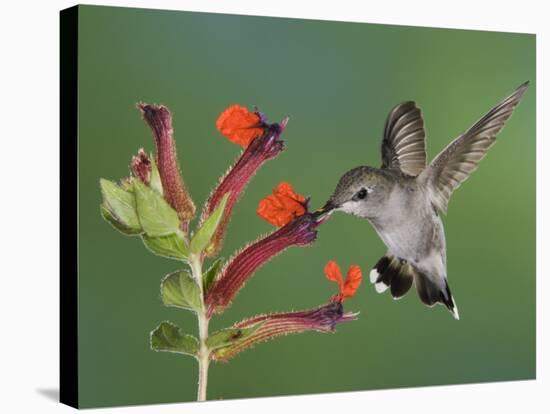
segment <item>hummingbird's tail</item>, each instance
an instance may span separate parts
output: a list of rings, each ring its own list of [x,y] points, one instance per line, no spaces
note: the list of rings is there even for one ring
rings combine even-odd
[[[387,254],[381,258],[370,272],[370,280],[374,285],[377,292],[382,293],[389,288],[393,298],[398,299],[405,295],[411,287],[415,276],[415,272],[411,265],[405,261],[398,258],[392,255]]]
[[[431,280],[430,278],[423,274],[416,272],[415,279],[415,283],[418,294],[423,303],[430,307],[437,303],[440,303],[446,306],[456,320],[459,320],[459,315],[457,306],[452,295],[446,278],[441,277],[437,278],[440,279],[437,283]],[[443,289],[439,285],[439,281],[443,281],[444,283]]]
[[[414,281],[419,296],[422,302],[430,307],[437,303],[445,305],[452,314],[455,319],[459,319],[458,309],[454,300],[447,282],[445,278],[438,278],[438,282],[434,282],[427,276],[421,273],[406,261],[389,254],[387,254],[378,261],[370,273],[370,280],[374,285],[377,292],[381,293],[385,291],[389,288],[393,298],[398,299],[404,296],[410,289]],[[442,287],[439,282],[444,282]]]

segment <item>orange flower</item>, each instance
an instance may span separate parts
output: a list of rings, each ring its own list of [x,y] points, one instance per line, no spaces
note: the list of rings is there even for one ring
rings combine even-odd
[[[339,293],[330,298],[332,302],[343,302],[345,299],[353,297],[360,284],[362,279],[362,275],[360,267],[356,265],[351,265],[348,270],[346,279],[344,282],[340,268],[335,261],[331,260],[326,265],[324,270],[328,280],[335,282],[339,285]]]
[[[238,105],[232,105],[223,111],[219,116],[216,123],[216,128],[229,140],[246,148],[253,140],[261,135],[264,131],[261,117],[259,113],[255,112],[251,112],[245,107]]]
[[[303,196],[295,192],[290,184],[286,182],[281,182],[277,187],[273,188],[273,193],[261,200],[256,211],[258,215],[270,223],[278,227],[286,225],[295,218],[302,215],[306,212],[306,201]]]

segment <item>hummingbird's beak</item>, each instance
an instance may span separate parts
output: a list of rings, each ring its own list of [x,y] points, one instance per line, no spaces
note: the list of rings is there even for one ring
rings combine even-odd
[[[338,207],[332,200],[330,200],[326,202],[324,206],[320,208],[313,212],[313,214],[317,217],[321,217],[326,215],[328,216],[334,209]]]

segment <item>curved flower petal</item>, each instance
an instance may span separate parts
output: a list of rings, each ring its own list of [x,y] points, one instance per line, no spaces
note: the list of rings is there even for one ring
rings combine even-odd
[[[344,284],[343,277],[340,268],[336,262],[337,261],[331,260],[325,265],[324,272],[328,280],[335,282],[338,284],[340,290],[341,290]]]
[[[339,293],[334,295],[331,299],[332,302],[343,302],[345,299],[353,297],[362,280],[362,273],[360,267],[356,265],[353,265],[349,267],[346,280],[344,282],[340,268],[334,260],[330,260],[325,266],[324,271],[327,278],[329,280],[337,283],[339,287]]]
[[[273,188],[272,194],[261,200],[256,211],[258,215],[271,224],[279,227],[286,224],[296,217],[303,215],[306,211],[306,199],[301,195],[295,192],[290,184],[286,182],[281,182],[277,187]]]
[[[287,197],[297,202],[301,203],[305,203],[305,197],[295,192],[293,188],[290,183],[286,182],[282,182],[273,189],[273,194],[283,197]]]
[[[345,299],[353,297],[356,291],[360,285],[362,280],[362,273],[360,267],[356,265],[351,265],[348,271],[347,277],[341,292],[343,299]]]
[[[261,121],[261,116],[256,112],[252,112],[240,105],[232,105],[223,111],[218,118],[216,124],[216,128],[227,138],[231,141],[246,148],[252,141],[262,135],[264,129]]]

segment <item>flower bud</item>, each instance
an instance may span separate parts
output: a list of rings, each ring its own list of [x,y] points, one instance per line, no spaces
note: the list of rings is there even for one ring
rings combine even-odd
[[[148,156],[142,148],[138,152],[137,156],[133,156],[131,164],[131,169],[135,177],[141,180],[144,184],[149,184],[151,179],[152,168],[151,161]]]
[[[173,138],[172,117],[170,111],[164,106],[139,103],[138,108],[152,131],[156,147],[156,151],[155,158],[163,188],[165,199],[177,212],[182,222],[182,227],[186,228],[189,221],[193,216],[195,212],[195,206],[187,189],[181,177],[179,165],[176,153],[176,149],[175,142]]]

